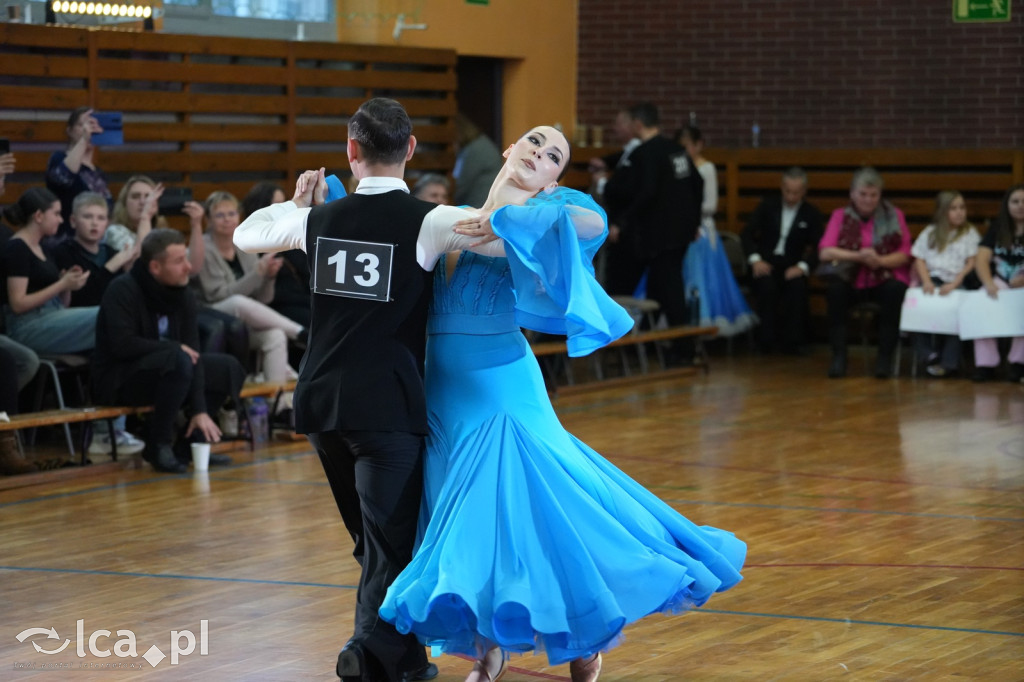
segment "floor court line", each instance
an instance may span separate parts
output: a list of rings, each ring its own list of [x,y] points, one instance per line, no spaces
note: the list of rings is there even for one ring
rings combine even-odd
[[[39,567],[24,567],[0,565],[0,570],[110,576],[204,581],[270,585],[288,587],[318,587],[322,588],[354,590],[357,586],[293,581],[269,580],[169,574],[149,574],[145,573]],[[1024,637],[1024,633],[944,626],[835,618],[726,610],[702,608],[696,608],[691,612],[698,613],[756,617],[869,626],[892,627],[1016,637]]]
[[[933,564],[905,564],[871,563],[837,562],[830,563],[822,562],[818,563],[812,562],[804,563],[776,563],[756,564],[750,563],[744,564],[743,569],[754,568],[797,568],[801,567],[818,568],[898,568],[921,569],[956,570],[980,570],[1003,571],[1024,571],[1024,567],[1002,566],[941,565]]]
[[[910,512],[841,508],[815,507],[795,505],[777,505],[753,503],[722,502],[681,499],[665,499],[664,502],[679,504],[734,507],[763,509],[805,511],[852,514],[897,516],[921,518],[935,518],[1016,523],[1024,523],[1024,518],[1000,517],[988,517],[973,515],[962,515],[919,512]]]

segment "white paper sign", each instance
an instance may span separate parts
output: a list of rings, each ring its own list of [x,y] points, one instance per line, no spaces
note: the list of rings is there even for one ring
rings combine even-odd
[[[999,290],[997,299],[993,301],[983,289],[963,293],[959,314],[960,337],[966,340],[971,339],[1024,336],[1024,288]]]
[[[900,331],[958,335],[960,330],[959,311],[964,291],[955,290],[944,296],[940,295],[937,286],[933,294],[927,294],[919,287],[908,289],[905,295],[901,312]]]

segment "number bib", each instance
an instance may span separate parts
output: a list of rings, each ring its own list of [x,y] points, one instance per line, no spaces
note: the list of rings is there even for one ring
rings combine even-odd
[[[314,283],[313,293],[385,302],[389,301],[392,273],[394,245],[388,244],[319,237],[316,243],[313,279]]]

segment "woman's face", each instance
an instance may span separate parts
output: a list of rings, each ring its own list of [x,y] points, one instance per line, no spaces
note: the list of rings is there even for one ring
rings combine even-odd
[[[239,223],[239,213],[238,206],[235,202],[229,201],[221,201],[211,207],[209,215],[212,230],[217,234],[224,236],[231,236],[235,230]]]
[[[448,192],[446,186],[440,183],[430,183],[420,190],[417,196],[422,200],[441,205],[448,204]]]
[[[540,126],[533,129],[508,148],[504,153],[506,160],[506,168],[522,188],[538,192],[543,189],[553,189],[557,184],[558,178],[569,159],[569,145],[563,134],[555,128],[547,126]]]
[[[130,227],[138,224],[142,216],[145,203],[149,195],[153,190],[153,186],[141,181],[135,181],[129,188],[126,194],[125,201],[125,207],[128,218],[131,223]]]
[[[276,189],[273,195],[271,202],[272,204],[283,203],[286,199],[286,195],[282,189]]]
[[[34,219],[40,227],[44,236],[53,236],[57,233],[63,219],[61,213],[61,205],[59,201],[55,201],[46,211],[40,210],[34,215]]]
[[[1008,208],[1011,218],[1018,224],[1024,221],[1024,190],[1017,190],[1011,194],[1008,200]]]
[[[950,227],[956,229],[962,226],[966,221],[967,214],[965,201],[963,197],[957,196],[950,204],[947,215]]]
[[[864,218],[873,215],[879,204],[881,199],[881,188],[865,185],[861,185],[851,190],[850,196],[853,205],[857,213]]]

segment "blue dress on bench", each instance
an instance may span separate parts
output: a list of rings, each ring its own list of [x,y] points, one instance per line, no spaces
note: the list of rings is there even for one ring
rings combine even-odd
[[[728,532],[692,523],[564,429],[551,405],[537,362],[519,326],[566,334],[571,355],[585,354],[627,332],[633,320],[604,294],[593,278],[591,259],[608,230],[588,241],[577,238],[572,219],[573,205],[600,212],[589,196],[570,190],[560,190],[525,207],[506,207],[491,215],[494,232],[504,238],[507,258],[492,258],[463,251],[449,281],[444,261],[436,268],[427,352],[426,384],[431,432],[427,441],[424,500],[418,547],[412,561],[391,586],[379,613],[402,633],[413,632],[425,643],[472,656],[493,645],[517,652],[544,650],[553,665],[609,648],[619,639],[624,626],[649,614],[701,605],[714,593],[738,583],[747,546]]]

